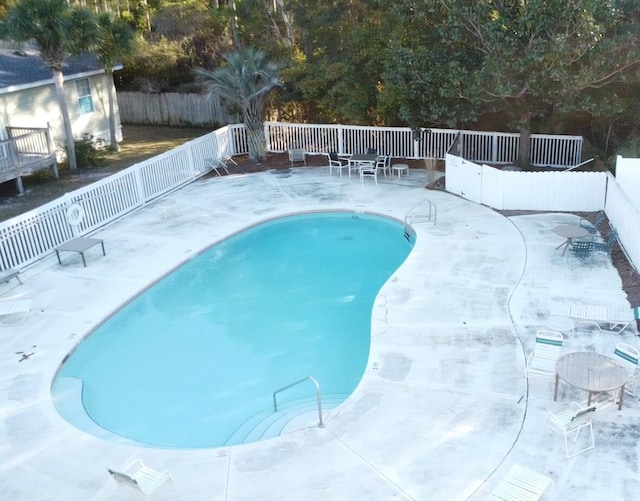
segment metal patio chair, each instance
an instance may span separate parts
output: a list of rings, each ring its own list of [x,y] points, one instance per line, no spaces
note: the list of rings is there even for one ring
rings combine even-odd
[[[579,225],[584,228],[591,234],[594,235],[598,234],[600,225],[604,222],[605,216],[605,211],[599,211],[593,224],[585,219],[581,219]]]
[[[568,459],[594,448],[595,446],[591,420],[596,410],[596,406],[583,407],[576,402],[572,402],[571,407],[567,410],[556,413],[549,412],[545,421],[553,427],[563,435],[566,453]],[[587,444],[578,448],[578,450],[570,451],[569,444],[569,438],[572,438],[575,443],[584,429],[588,431]]]
[[[289,149],[288,152],[289,160],[293,168],[296,162],[302,162],[306,167],[306,151],[303,149]]]

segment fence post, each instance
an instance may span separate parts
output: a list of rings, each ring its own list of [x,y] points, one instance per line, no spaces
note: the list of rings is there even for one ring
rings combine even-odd
[[[494,164],[497,163],[497,154],[498,136],[496,132],[495,131],[492,135],[492,151],[491,155],[492,157],[492,161]]]
[[[337,127],[338,139],[338,152],[339,154],[343,154],[345,153],[344,148],[344,126],[342,125],[338,125]]]

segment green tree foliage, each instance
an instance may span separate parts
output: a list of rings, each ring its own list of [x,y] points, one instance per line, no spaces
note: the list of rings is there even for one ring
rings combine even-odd
[[[210,94],[219,97],[223,103],[241,111],[247,131],[249,157],[256,162],[264,160],[266,153],[266,143],[264,133],[264,122],[265,108],[268,96],[273,90],[281,85],[277,65],[269,61],[264,52],[248,47],[223,55],[227,65],[212,71],[201,68],[196,70],[197,75],[201,78]]]
[[[66,97],[64,92],[62,68],[66,58],[89,49],[97,38],[98,30],[96,19],[92,12],[84,8],[71,8],[65,0],[23,0],[11,9],[0,26],[0,35],[4,38],[19,42],[34,40],[37,44],[42,58],[52,73],[59,106],[63,117],[69,166],[74,171],[77,167],[74,140]]]

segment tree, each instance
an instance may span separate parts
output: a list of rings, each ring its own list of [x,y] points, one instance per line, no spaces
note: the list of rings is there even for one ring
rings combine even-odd
[[[120,150],[116,135],[115,112],[115,100],[113,80],[113,69],[117,59],[133,52],[134,47],[133,38],[133,32],[125,22],[114,18],[110,13],[105,12],[98,15],[99,36],[96,47],[96,51],[99,59],[104,66],[107,75],[109,80],[108,87],[109,120],[110,142],[110,147],[116,151]]]
[[[62,68],[66,58],[72,55],[77,55],[91,47],[97,36],[98,29],[95,16],[87,8],[71,8],[65,0],[23,0],[10,10],[5,20],[0,27],[0,36],[20,43],[33,39],[37,43],[41,57],[52,72],[57,99],[63,119],[69,166],[73,170],[77,169],[74,139],[65,92],[64,93]]]
[[[202,80],[209,93],[210,97],[214,95],[218,96],[224,104],[237,108],[242,112],[247,133],[249,156],[252,161],[257,162],[264,161],[266,154],[266,142],[264,134],[264,117],[267,98],[273,89],[281,86],[277,65],[268,61],[265,52],[248,47],[223,55],[226,65],[212,71],[201,68],[196,68],[196,73]],[[222,122],[223,118],[215,117]]]
[[[473,121],[481,114],[499,116],[507,129],[519,130],[524,138],[541,123],[547,127],[559,117],[586,111],[591,117],[620,112],[617,94],[634,74],[640,61],[640,48],[637,43],[638,6],[623,0],[490,0],[482,2],[463,0],[430,0],[421,4],[405,0],[397,0],[396,10],[405,21],[393,37],[395,46],[386,60],[386,77],[388,100],[412,119],[429,119],[433,122],[460,123]],[[522,163],[527,163],[527,152],[522,150]],[[521,147],[526,148],[529,142],[521,139]],[[413,17],[423,21],[411,24]]]

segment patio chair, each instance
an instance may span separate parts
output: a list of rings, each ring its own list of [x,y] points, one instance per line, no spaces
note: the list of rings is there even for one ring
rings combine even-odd
[[[500,481],[496,487],[487,498],[492,501],[512,501],[517,500],[532,501],[539,500],[545,493],[549,491],[552,484],[552,479],[548,477],[517,464],[515,464]]]
[[[568,459],[594,448],[595,446],[591,420],[596,410],[596,406],[584,407],[576,402],[572,402],[571,407],[567,410],[556,413],[549,412],[545,421],[557,430],[562,433],[564,441],[566,453]],[[575,443],[584,429],[588,429],[589,435],[586,446],[577,447],[579,449],[570,452],[569,447],[569,438],[572,438]]]
[[[640,357],[640,350],[624,342],[620,342],[615,346],[614,357],[626,367],[630,376],[625,385],[625,392],[635,397],[637,396],[636,391],[636,373]]]
[[[306,151],[303,149],[289,149],[288,152],[289,160],[293,168],[296,162],[302,162],[306,167]]]
[[[617,240],[618,234],[614,228],[605,242],[602,238],[594,238],[592,243],[592,247],[594,252],[600,252],[604,253],[609,256],[611,255],[611,251]]]
[[[556,372],[555,368],[557,360],[563,348],[563,335],[559,332],[541,330],[537,332],[535,340],[534,350],[529,356],[527,363],[527,377],[530,378],[551,381],[555,379]]]
[[[12,326],[22,324],[25,320],[31,309],[31,300],[27,299],[2,299],[0,302],[0,325],[7,326]]]
[[[227,155],[222,157],[216,158],[206,158],[205,160],[206,166],[212,168],[218,176],[221,176],[219,169],[221,169],[225,171],[228,176],[230,173],[227,163],[230,162],[237,166],[237,163],[232,157]]]
[[[390,156],[379,156],[376,162],[378,169],[382,171],[385,177],[386,179],[387,177],[387,173],[391,174]]]
[[[638,308],[628,309],[621,308],[611,309],[606,307],[580,304],[554,304],[551,308],[551,314],[570,317],[576,319],[576,324],[583,323],[587,323],[595,325],[600,331],[618,334],[625,330],[634,319],[637,320],[640,315]],[[609,328],[603,328],[600,324],[606,324]]]
[[[376,184],[377,184],[378,167],[376,162],[368,163],[362,162],[359,167],[360,171],[360,175],[361,183],[364,183],[364,178],[367,177],[373,178]]]
[[[121,472],[106,468],[111,476],[118,485],[118,490],[123,489],[143,495],[147,501],[150,499],[154,492],[166,483],[170,484],[179,499],[180,494],[171,475],[168,470],[160,472],[147,467],[140,459],[136,459]]]
[[[343,169],[349,169],[349,164],[348,159],[343,159],[339,158],[337,152],[331,152],[327,154],[329,163],[330,171],[330,177],[332,174],[333,169],[337,169],[341,178]]]
[[[598,234],[600,225],[604,222],[605,216],[605,211],[599,211],[596,216],[594,223],[592,223],[585,219],[581,219],[579,223],[580,226],[587,230],[590,234],[594,235]]]
[[[569,252],[569,256],[571,260],[571,265],[573,268],[573,262],[575,258],[583,263],[590,262],[594,251],[594,242],[591,241],[573,240],[570,245]]]

